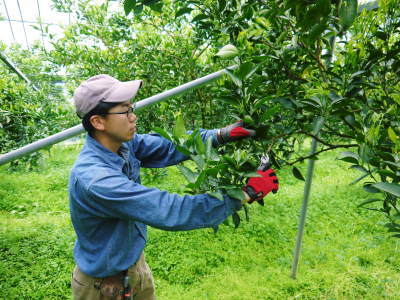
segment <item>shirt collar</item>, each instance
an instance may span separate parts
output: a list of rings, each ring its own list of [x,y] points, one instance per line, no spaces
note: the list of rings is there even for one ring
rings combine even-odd
[[[118,152],[122,155],[121,156],[113,152],[107,148],[105,147],[96,140],[89,135],[87,135],[86,142],[87,147],[97,153],[108,163],[122,170],[123,167],[126,162],[128,162],[129,156],[129,149],[125,143],[122,143],[120,148]]]

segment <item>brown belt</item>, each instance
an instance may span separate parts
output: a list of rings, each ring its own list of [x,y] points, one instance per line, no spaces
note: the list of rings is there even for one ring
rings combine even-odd
[[[118,299],[123,299],[124,291],[124,285],[123,285],[126,272],[121,272],[115,275],[103,278],[101,283],[100,286],[100,291],[102,296],[108,297],[112,297]],[[118,298],[119,295],[122,298]]]
[[[81,277],[87,282],[93,282],[93,287],[101,291],[100,292],[101,295],[100,300],[107,299],[115,299],[117,300],[124,299],[124,279],[126,272],[125,270],[114,275],[102,278],[97,278],[87,275],[78,269],[78,273],[79,272]]]

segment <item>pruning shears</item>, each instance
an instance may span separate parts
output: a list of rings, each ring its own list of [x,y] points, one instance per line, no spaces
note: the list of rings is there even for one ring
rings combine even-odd
[[[266,153],[262,155],[260,160],[260,164],[257,169],[257,171],[260,171],[264,172],[270,168],[271,166],[270,159],[267,153]],[[264,206],[264,201],[265,200],[261,199],[257,201],[261,206]]]
[[[257,169],[259,171],[263,171],[263,172],[267,170],[271,167],[270,159],[267,153],[266,153],[262,155],[260,160],[260,164]]]

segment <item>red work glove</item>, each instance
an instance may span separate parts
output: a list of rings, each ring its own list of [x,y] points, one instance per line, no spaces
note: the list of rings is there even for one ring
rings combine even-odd
[[[255,136],[256,134],[255,130],[244,128],[243,125],[244,125],[242,120],[240,120],[233,124],[227,126],[218,130],[217,132],[217,136],[218,142],[222,144],[225,143],[230,142],[249,137]]]
[[[247,203],[252,203],[252,202],[261,200],[270,192],[276,193],[278,191],[279,187],[278,179],[273,169],[269,169],[265,171],[256,171],[262,177],[251,177],[245,187],[242,189],[249,195],[250,199]]]

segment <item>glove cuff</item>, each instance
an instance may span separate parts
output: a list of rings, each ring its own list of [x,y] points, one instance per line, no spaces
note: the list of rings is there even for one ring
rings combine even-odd
[[[225,131],[225,128],[220,128],[222,129],[217,129],[216,135],[218,143],[221,144],[221,145],[226,143],[227,141],[224,140],[223,137],[225,134],[226,136],[226,132],[222,132]]]
[[[251,200],[248,202],[251,203],[260,198],[262,198],[262,192],[261,195],[258,195],[261,193],[257,193],[254,189],[254,188],[248,185],[243,188],[243,189],[249,196]]]

